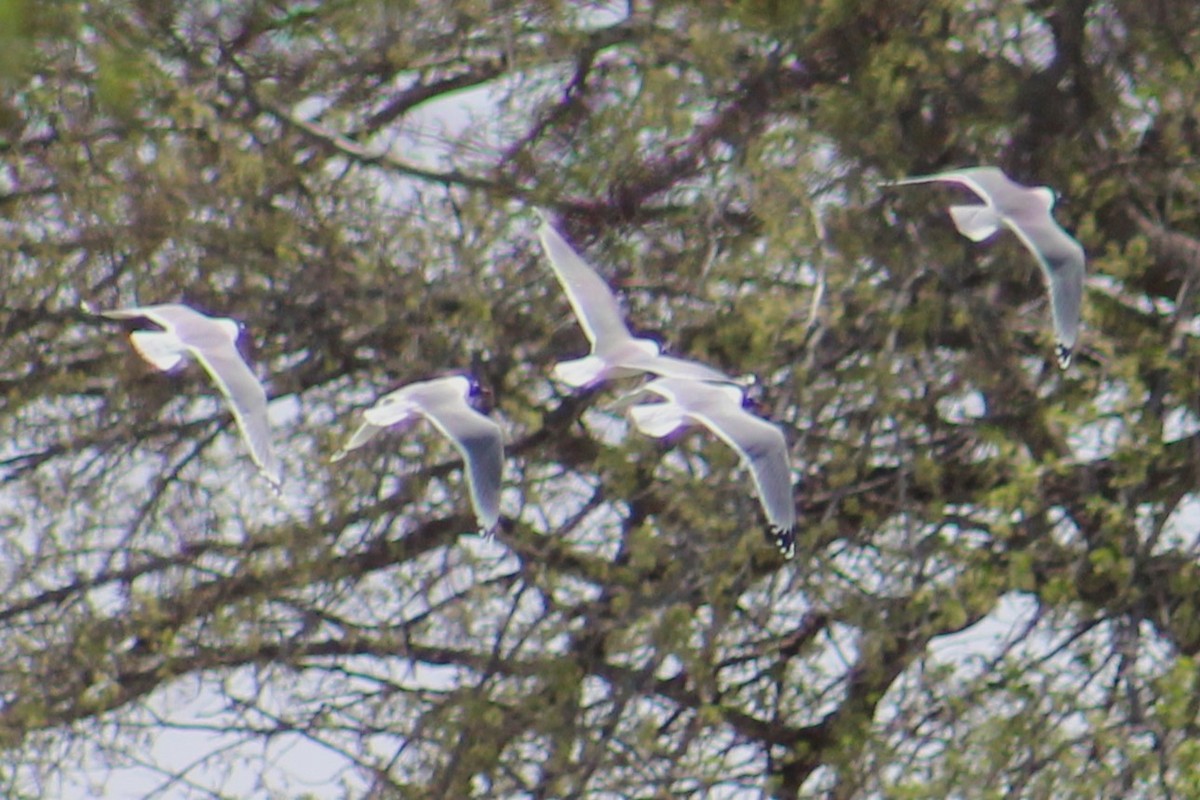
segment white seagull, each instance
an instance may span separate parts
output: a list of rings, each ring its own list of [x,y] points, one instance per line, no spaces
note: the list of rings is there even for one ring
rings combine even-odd
[[[631,406],[628,413],[636,427],[642,432],[654,437],[665,437],[685,425],[698,424],[707,428],[738,453],[744,466],[749,468],[769,525],[768,536],[788,560],[795,555],[794,529],[796,520],[791,471],[786,440],[780,428],[745,410],[743,392],[738,386],[659,377],[642,387],[628,399],[637,401],[646,393],[654,393],[666,402]]]
[[[889,182],[883,186],[898,186],[934,182],[954,183],[972,191],[984,201],[984,205],[952,205],[948,209],[958,231],[976,243],[990,238],[1002,224],[1012,230],[1035,257],[1044,275],[1049,292],[1056,340],[1055,352],[1060,367],[1066,369],[1070,363],[1079,328],[1084,278],[1085,255],[1080,243],[1059,226],[1052,216],[1056,193],[1047,186],[1029,187],[1011,181],[1002,170],[994,167],[974,167]]]
[[[262,385],[236,348],[242,325],[232,319],[211,317],[182,304],[162,304],[97,312],[104,317],[116,320],[145,319],[163,330],[133,330],[129,335],[132,345],[144,359],[160,370],[167,371],[177,366],[189,354],[204,368],[229,403],[238,426],[254,461],[266,479],[278,490],[282,482],[281,468],[272,451],[270,430],[267,414],[267,397]]]
[[[580,387],[611,378],[620,378],[648,372],[667,377],[723,382],[731,382],[731,378],[716,370],[696,362],[664,355],[655,340],[633,337],[625,323],[613,293],[597,272],[582,259],[550,224],[546,216],[539,211],[541,218],[538,234],[554,272],[591,345],[591,353],[586,357],[558,363],[554,368],[554,376],[569,386]]]
[[[333,461],[341,460],[348,452],[364,445],[386,427],[406,423],[405,428],[423,416],[451,441],[463,459],[472,504],[482,530],[486,533],[492,532],[499,521],[499,502],[504,460],[502,431],[495,422],[471,406],[471,398],[479,395],[479,385],[462,373],[409,384],[379,398],[373,406],[364,411],[365,420],[342,449],[332,457]]]

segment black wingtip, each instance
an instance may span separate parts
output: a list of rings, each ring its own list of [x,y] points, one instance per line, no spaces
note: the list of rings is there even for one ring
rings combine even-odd
[[[507,516],[499,515],[496,522],[490,528],[484,527],[481,523],[478,533],[483,539],[496,539],[498,533],[505,535],[511,535],[514,531],[516,527],[515,521]]]
[[[1066,370],[1070,365],[1072,360],[1073,352],[1072,348],[1058,342],[1055,346],[1055,352],[1058,363],[1061,369]]]
[[[788,561],[794,558],[796,549],[794,533],[792,529],[784,529],[774,526],[769,526],[767,533],[768,538]]]

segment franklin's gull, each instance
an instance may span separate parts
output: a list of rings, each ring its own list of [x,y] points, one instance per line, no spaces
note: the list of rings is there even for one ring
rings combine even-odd
[[[746,411],[743,390],[736,386],[672,378],[657,378],[634,392],[630,399],[637,400],[647,393],[658,395],[666,402],[635,405],[627,409],[635,427],[647,435],[662,438],[686,425],[697,424],[704,426],[736,451],[751,474],[769,525],[768,535],[785,557],[791,559],[795,553],[794,530],[796,518],[787,443],[780,428]]]
[[[265,390],[242,357],[236,345],[241,329],[240,324],[232,319],[211,317],[182,304],[162,304],[98,312],[102,316],[117,320],[147,320],[163,330],[134,330],[129,334],[132,345],[145,360],[164,372],[173,369],[189,354],[204,368],[230,404],[235,420],[248,447],[252,458],[268,481],[277,489],[282,483],[281,468],[272,451]]]
[[[1056,339],[1055,353],[1060,367],[1066,369],[1070,363],[1079,328],[1084,278],[1085,255],[1080,243],[1059,226],[1051,214],[1055,201],[1055,192],[1046,186],[1029,187],[1013,182],[1000,169],[993,167],[974,167],[889,182],[883,186],[900,186],[933,182],[954,183],[969,189],[984,201],[984,205],[953,205],[949,207],[951,218],[961,234],[976,242],[990,238],[1002,224],[1012,230],[1035,257],[1043,272],[1049,292]]]
[[[653,340],[634,337],[626,325],[612,291],[595,270],[584,261],[552,226],[543,213],[538,231],[540,240],[556,276],[562,286],[583,330],[591,345],[591,353],[586,357],[558,363],[554,368],[555,377],[571,387],[580,387],[608,379],[650,373],[666,377],[723,382],[730,382],[731,378],[703,364],[662,354],[659,345]]]
[[[339,461],[350,451],[363,446],[385,428],[394,425],[411,424],[423,416],[451,441],[463,459],[472,504],[482,530],[486,533],[493,531],[499,521],[499,501],[504,460],[502,431],[495,422],[471,406],[471,398],[479,395],[479,385],[472,379],[460,373],[409,384],[379,398],[373,406],[364,411],[365,421],[331,460]]]

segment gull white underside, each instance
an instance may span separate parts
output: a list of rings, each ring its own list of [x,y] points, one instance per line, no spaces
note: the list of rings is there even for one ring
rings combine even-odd
[[[665,437],[689,423],[681,407],[671,403],[653,403],[630,407],[628,413],[635,425],[641,432],[656,438]]]
[[[726,382],[733,380],[722,373],[697,362],[654,353],[650,354],[611,355],[607,356],[591,355],[576,359],[560,362],[552,369],[555,378],[566,385],[576,388],[587,386],[606,380],[624,378],[649,373],[665,377],[705,381]],[[635,340],[631,344],[654,344],[651,340]]]
[[[997,233],[1002,222],[999,216],[989,206],[971,205],[957,205],[949,207],[949,211],[956,228],[965,236],[975,242],[982,242]]]
[[[185,349],[179,341],[177,336],[163,331],[132,331],[130,335],[131,344],[142,357],[158,369],[164,371],[172,370],[184,360]]]

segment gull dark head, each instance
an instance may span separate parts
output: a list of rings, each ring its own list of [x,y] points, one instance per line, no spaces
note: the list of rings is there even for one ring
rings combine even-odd
[[[469,374],[464,374],[469,381],[468,396],[468,401],[475,409],[485,413],[490,413],[494,406],[494,395],[492,389],[487,385],[481,382],[473,375]]]
[[[741,404],[744,409],[754,414],[766,415],[763,400],[764,386],[756,374],[748,374],[737,378],[735,382],[742,390]]]
[[[464,379],[467,383],[466,398],[468,405],[483,413],[491,413],[493,402],[493,394],[489,386],[479,380],[472,370],[464,368],[456,368],[440,371],[425,380],[432,380],[456,377]]]

